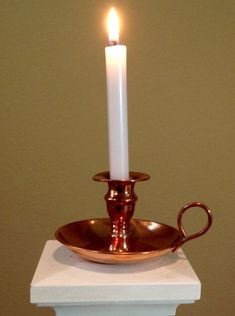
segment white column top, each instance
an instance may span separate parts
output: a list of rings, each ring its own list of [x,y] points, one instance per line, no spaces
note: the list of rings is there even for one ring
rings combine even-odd
[[[180,248],[176,253],[171,253],[142,263],[119,265],[113,265],[101,264],[87,261],[71,251],[57,241],[52,240],[47,242],[44,249],[31,284],[31,291],[30,293],[31,303],[42,304],[64,304],[94,304],[108,302],[139,303],[164,302],[171,302],[180,301],[184,302],[196,300],[200,298],[201,284],[185,255]]]

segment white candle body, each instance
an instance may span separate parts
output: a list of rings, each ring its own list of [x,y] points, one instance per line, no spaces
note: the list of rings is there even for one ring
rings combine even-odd
[[[110,179],[117,180],[125,180],[129,179],[129,163],[128,140],[128,124],[127,101],[126,63],[126,46],[122,45],[114,45],[105,48],[106,64],[107,95],[108,107],[108,119],[109,141],[109,159]]]

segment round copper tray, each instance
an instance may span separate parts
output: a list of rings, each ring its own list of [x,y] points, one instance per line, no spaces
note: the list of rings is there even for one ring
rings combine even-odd
[[[106,263],[130,263],[137,262],[160,256],[175,250],[188,240],[199,237],[207,231],[211,225],[212,221],[212,216],[209,209],[201,203],[195,202],[188,205],[181,209],[177,219],[178,229],[172,227],[164,224],[146,220],[136,219],[131,219],[129,234],[124,238],[118,238],[110,236],[110,224],[111,222],[109,218],[103,219],[92,219],[74,222],[63,226],[56,231],[56,239],[73,251],[79,254],[86,259],[97,262]],[[208,218],[207,224],[202,230],[195,234],[187,236],[182,225],[182,218],[185,211],[189,208],[194,206],[199,206],[206,211]],[[121,245],[120,250],[118,246],[119,241]],[[115,243],[115,251],[113,246]]]

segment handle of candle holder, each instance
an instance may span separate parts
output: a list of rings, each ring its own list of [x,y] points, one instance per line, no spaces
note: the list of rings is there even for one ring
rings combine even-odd
[[[109,249],[111,251],[121,252],[129,250],[128,238],[129,232],[130,221],[134,213],[135,205],[137,197],[134,191],[134,187],[136,182],[148,180],[150,176],[144,173],[134,172],[130,172],[130,176],[128,180],[112,180],[109,176],[109,172],[103,172],[95,175],[93,178],[95,181],[104,182],[108,182],[108,191],[105,197],[108,215],[109,215],[111,222],[110,240]]]
[[[200,202],[191,202],[183,207],[180,211],[177,218],[177,225],[179,230],[182,237],[179,245],[178,245],[172,250],[174,251],[176,250],[186,242],[188,241],[199,237],[206,233],[211,226],[212,224],[213,219],[212,214],[209,208],[204,203]],[[186,211],[193,207],[198,207],[202,209],[206,212],[207,216],[207,220],[208,218],[206,225],[198,232],[188,236],[183,226],[183,217]]]

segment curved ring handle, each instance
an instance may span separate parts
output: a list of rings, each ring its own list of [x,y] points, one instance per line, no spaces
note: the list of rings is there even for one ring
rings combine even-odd
[[[177,224],[180,232],[183,236],[182,240],[178,246],[172,251],[174,251],[177,249],[187,241],[197,238],[206,233],[211,226],[213,221],[212,214],[210,210],[204,203],[198,202],[193,202],[184,206],[180,211],[177,218]],[[183,229],[182,219],[183,221],[183,216],[188,209],[194,207],[199,207],[203,209],[206,212],[208,219],[206,226],[203,228],[198,232],[188,236],[184,228]]]

